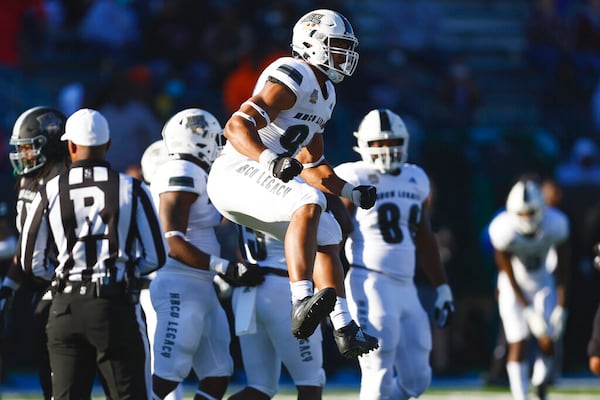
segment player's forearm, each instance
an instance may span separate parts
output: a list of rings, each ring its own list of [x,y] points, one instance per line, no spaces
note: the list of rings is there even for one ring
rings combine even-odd
[[[173,258],[193,268],[204,270],[209,270],[210,255],[202,251],[182,238],[177,237],[173,237],[168,239],[169,249],[169,257]]]
[[[420,249],[418,251],[418,257],[422,269],[428,279],[434,287],[441,285],[448,282],[447,276],[441,260],[441,258],[437,244],[434,239],[431,241],[427,241],[420,245]]]
[[[422,268],[425,274],[428,278],[432,285],[432,286],[437,287],[448,282],[443,266],[441,264],[426,262],[422,262]]]
[[[523,293],[515,278],[514,273],[512,266],[510,262],[510,255],[503,251],[498,251],[498,249],[495,253],[495,259],[498,270],[505,273],[515,294],[515,295],[522,306],[526,307],[529,302]]]

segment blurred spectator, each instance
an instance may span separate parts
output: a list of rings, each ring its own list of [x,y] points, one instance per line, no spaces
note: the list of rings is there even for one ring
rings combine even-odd
[[[595,136],[600,138],[600,79],[598,79],[590,102],[591,113],[592,127]]]
[[[291,56],[291,52],[285,52],[275,49],[271,52],[267,52],[268,48],[262,45],[262,42],[255,42],[248,54],[241,58],[235,69],[225,77],[222,90],[224,111],[228,115],[238,110],[241,104],[251,96],[256,82],[260,74],[270,63],[283,56]]]
[[[109,124],[111,135],[111,150],[106,157],[112,168],[120,172],[129,173],[136,177],[141,177],[140,161],[143,152],[149,144],[160,138],[161,126],[148,103],[148,95],[145,91],[150,78],[149,73],[144,67],[137,67],[125,72],[117,72],[113,78],[104,89],[104,97],[100,101],[99,111],[104,115]]]
[[[135,55],[137,51],[141,33],[138,17],[131,5],[131,0],[93,0],[90,6],[87,10],[80,23],[80,34],[82,39],[102,53],[119,61],[123,58],[129,59]]]
[[[590,102],[592,92],[586,76],[578,71],[571,58],[564,56],[557,61],[554,69],[546,75],[539,94],[540,116],[541,125],[555,134],[562,146],[569,146],[573,139],[573,132],[588,132],[592,127],[592,122],[590,116]]]
[[[216,81],[220,88],[225,77],[234,69],[241,57],[247,54],[252,47],[252,43],[255,39],[254,34],[254,30],[250,24],[249,20],[240,16],[238,9],[232,6],[226,6],[218,14],[215,21],[208,25],[205,30],[202,38],[201,49],[202,57],[210,62],[216,74]]]
[[[45,19],[43,4],[43,0],[0,0],[0,65],[4,65],[10,67],[27,67],[28,58],[31,53],[33,48],[42,42]]]
[[[584,4],[577,13],[573,24],[575,59],[580,73],[592,73],[595,78],[600,72],[600,0],[586,0]]]
[[[526,42],[525,57],[534,68],[545,73],[550,73],[556,69],[561,58],[572,53],[572,36],[567,17],[559,12],[557,5],[557,0],[535,0],[527,17],[525,23],[525,36]]]
[[[154,13],[149,16],[148,20],[145,24],[142,45],[144,57],[153,61],[159,60],[170,64],[177,68],[181,68],[197,57],[195,46],[202,36],[202,30],[214,15],[210,7],[203,4],[203,12],[199,13],[193,7],[193,1],[179,0],[171,0],[169,1],[161,1]]]
[[[404,53],[408,60],[424,67],[438,70],[445,67],[445,50],[438,44],[441,33],[442,13],[437,3],[429,0],[388,0],[379,3],[377,10],[382,22],[381,31],[386,33],[382,36],[383,48],[400,50]]]
[[[58,95],[58,106],[59,110],[63,112],[67,117],[84,106],[85,100],[86,95],[84,85],[80,82],[72,82],[74,83],[69,83],[61,88]]]
[[[557,208],[560,208],[563,196],[562,190],[555,180],[551,178],[547,178],[542,181],[541,186],[542,194],[547,205]]]
[[[440,116],[442,125],[448,126],[460,129],[465,129],[470,128],[474,124],[478,108],[482,102],[482,95],[481,90],[474,78],[470,67],[462,56],[455,56],[449,66],[443,78],[442,85],[439,94],[439,98],[441,102]]]
[[[575,142],[572,148],[570,159],[558,165],[555,173],[555,177],[558,184],[564,187],[585,184],[600,185],[600,162],[598,158],[598,147],[593,139],[586,137],[580,137]]]

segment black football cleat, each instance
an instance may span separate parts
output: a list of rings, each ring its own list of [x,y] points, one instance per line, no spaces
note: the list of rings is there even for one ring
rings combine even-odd
[[[331,288],[324,288],[316,293],[312,296],[308,296],[303,299],[293,303],[291,313],[291,327],[293,336],[299,339],[305,339],[312,335],[319,324],[333,309],[337,298],[335,289]]]
[[[334,338],[341,355],[346,358],[352,359],[367,353],[379,347],[378,339],[367,334],[353,321],[351,323],[333,332]]]

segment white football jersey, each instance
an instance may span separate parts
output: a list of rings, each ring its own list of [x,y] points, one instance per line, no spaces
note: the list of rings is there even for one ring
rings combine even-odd
[[[417,165],[405,163],[401,167],[401,173],[397,175],[383,174],[364,161],[340,164],[335,169],[336,174],[353,185],[374,185],[377,190],[377,200],[374,207],[367,209],[357,208],[354,223],[355,229],[346,242],[345,249],[347,259],[352,264],[383,273],[397,279],[413,281],[415,266],[415,248],[414,237],[421,218],[422,205],[430,196],[430,181],[424,170]]]
[[[254,95],[260,91],[268,80],[274,80],[286,86],[296,95],[296,102],[290,109],[281,111],[272,123],[258,131],[262,142],[266,147],[278,154],[286,154],[295,155],[312,140],[314,134],[323,132],[326,122],[330,119],[336,103],[336,97],[334,85],[330,81],[326,82],[326,93],[322,92],[316,77],[309,64],[291,57],[282,57],[275,61],[266,68],[258,79],[254,91]],[[224,152],[233,151],[233,146],[227,143]]]
[[[543,216],[539,229],[533,236],[526,236],[518,233],[515,218],[506,211],[499,213],[491,222],[489,228],[489,236],[494,248],[511,254],[511,262],[516,281],[525,290],[533,290],[541,283],[545,281],[551,276],[545,266],[547,256],[551,248],[567,239],[569,235],[569,221],[565,214],[556,208],[546,207]]]
[[[220,224],[221,216],[209,200],[206,190],[207,174],[200,166],[190,161],[179,159],[169,159],[157,170],[151,184],[151,190],[154,201],[158,208],[160,201],[160,193],[180,191],[195,193],[198,197],[191,207],[186,235],[186,239],[192,244],[206,253],[220,255],[220,246],[214,228]]]

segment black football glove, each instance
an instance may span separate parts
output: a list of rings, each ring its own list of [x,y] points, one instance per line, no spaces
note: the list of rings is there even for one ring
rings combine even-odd
[[[272,171],[273,176],[283,181],[284,182],[288,182],[301,173],[303,169],[303,165],[296,159],[292,157],[284,156],[280,156],[274,160],[271,165]]]
[[[237,262],[233,261],[228,264],[226,271],[222,276],[229,284],[236,287],[241,286],[256,286],[261,284],[264,280],[264,271],[256,264]]]
[[[374,206],[377,195],[375,186],[365,185],[360,185],[353,188],[351,196],[352,196],[352,201],[355,206],[365,209],[369,209]]]

